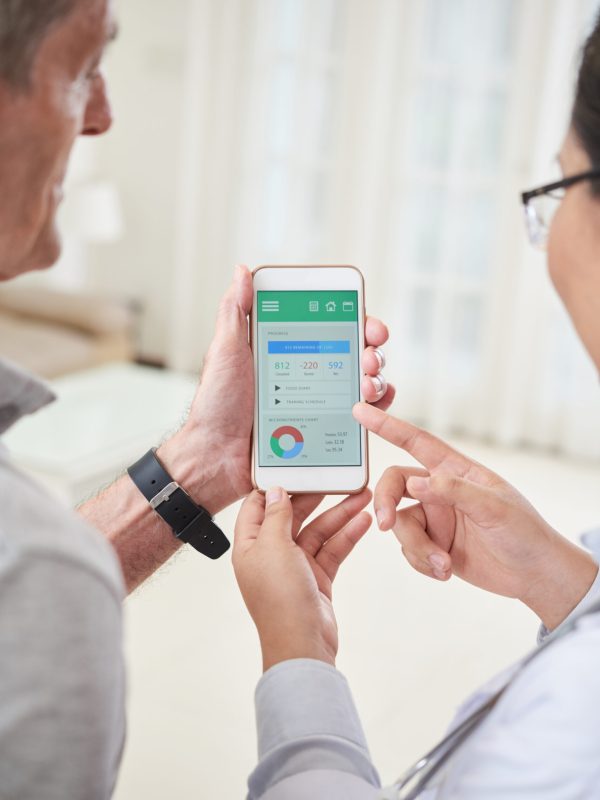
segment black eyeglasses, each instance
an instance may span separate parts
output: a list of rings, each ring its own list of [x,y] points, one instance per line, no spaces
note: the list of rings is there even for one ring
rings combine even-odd
[[[547,243],[551,220],[565,194],[566,189],[584,180],[600,179],[600,168],[567,177],[563,179],[523,193],[521,196],[524,207],[527,231],[531,244],[540,249],[545,249]]]

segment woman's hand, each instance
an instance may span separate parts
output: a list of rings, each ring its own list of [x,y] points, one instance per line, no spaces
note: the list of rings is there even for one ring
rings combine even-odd
[[[499,476],[422,430],[365,404],[358,404],[354,410],[354,417],[367,428],[408,452],[422,464],[425,469],[395,466],[385,472],[375,489],[375,511],[381,530],[393,529],[411,566],[421,573],[445,581],[453,574],[474,585],[500,595],[518,598],[536,612],[548,629],[556,627],[584,597],[595,578],[598,568],[591,556],[561,536],[546,522],[520,493]],[[419,502],[397,511],[402,498],[412,498]]]
[[[323,499],[321,495],[298,495],[290,499],[282,489],[273,488],[264,496],[254,491],[244,502],[237,520],[233,553],[233,565],[242,596],[258,630],[263,656],[264,671],[277,663],[294,658],[312,658],[334,664],[338,646],[337,627],[332,604],[332,584],[340,565],[371,525],[371,516],[362,510],[369,502],[372,496],[369,490],[348,497],[336,506],[326,511],[301,530],[301,525]]]

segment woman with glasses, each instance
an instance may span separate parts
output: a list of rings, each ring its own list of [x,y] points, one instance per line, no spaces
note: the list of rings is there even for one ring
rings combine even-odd
[[[564,539],[508,482],[431,435],[385,413],[381,408],[359,403],[354,412],[359,423],[416,457],[422,468],[395,466],[386,471],[376,487],[374,507],[381,530],[393,529],[411,566],[439,582],[455,575],[482,589],[522,600],[542,621],[537,649],[466,702],[446,737],[387,790],[381,790],[347,684],[334,667],[338,639],[331,601],[331,585],[338,567],[367,527],[363,514],[356,516],[366,501],[351,498],[300,530],[303,519],[316,507],[317,499],[289,499],[282,490],[270,490],[264,502],[256,493],[248,498],[239,516],[233,562],[242,593],[259,632],[265,669],[256,696],[260,762],[249,780],[250,800],[344,800],[420,798],[431,800],[570,800],[600,797],[600,612],[599,541],[585,541],[596,556]],[[584,48],[569,131],[559,154],[564,179],[522,194],[531,243],[547,248],[550,276],[587,350],[600,372],[600,17]],[[402,498],[418,501],[397,511]]]

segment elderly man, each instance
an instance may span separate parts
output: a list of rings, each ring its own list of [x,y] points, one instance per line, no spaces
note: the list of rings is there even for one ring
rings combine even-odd
[[[121,600],[137,586],[187,541],[213,558],[221,554],[229,545],[210,517],[250,490],[249,451],[253,406],[251,354],[247,343],[247,317],[253,300],[249,270],[238,267],[233,284],[220,305],[216,336],[209,350],[202,379],[188,421],[175,436],[140,461],[132,471],[76,513],[62,507],[16,470],[3,450],[0,454],[0,797],[54,800],[108,798],[115,782],[124,740],[124,671],[121,650]],[[54,223],[69,157],[76,136],[104,134],[113,120],[100,65],[105,47],[117,35],[111,0],[0,0],[0,280],[10,280],[25,272],[50,267],[60,254],[60,240]],[[35,412],[54,398],[46,386],[11,364],[0,362],[0,434],[25,414]],[[148,500],[167,483],[176,492],[183,510],[156,512]],[[388,337],[383,325],[371,319],[366,326],[369,345],[378,346]],[[369,349],[365,355],[365,371],[375,376],[379,362]],[[380,382],[362,386],[369,400],[381,400]]]

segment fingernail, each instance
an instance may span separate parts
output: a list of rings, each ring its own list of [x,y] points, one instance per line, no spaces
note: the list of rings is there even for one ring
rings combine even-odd
[[[283,494],[281,488],[277,487],[273,487],[268,489],[265,496],[266,504],[267,507],[274,504],[278,502],[282,499]]]
[[[378,375],[380,376],[375,376],[371,377],[371,381],[374,388],[377,394],[381,394],[384,390],[384,384],[385,386],[383,375]]]
[[[434,569],[433,572],[435,578],[439,580],[445,580],[446,576],[446,573],[440,570]]]
[[[382,510],[377,510],[376,512],[376,516],[379,528],[382,529],[385,521],[385,512]]]
[[[374,348],[374,353],[379,363],[379,369],[380,371],[385,367],[386,363],[385,355],[382,349],[378,348]]]
[[[445,570],[445,559],[439,554],[431,554],[428,559],[429,562],[435,571],[439,571],[443,574]]]
[[[429,488],[429,478],[423,477],[410,477],[407,482],[407,487],[410,492],[418,492],[416,493],[427,491]]]

